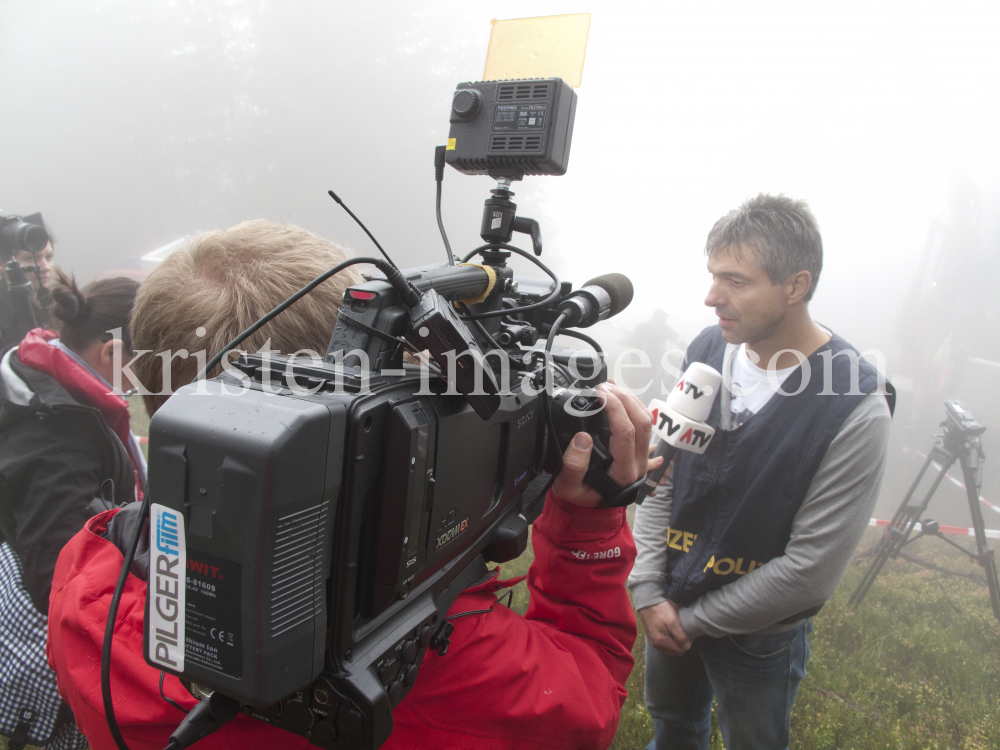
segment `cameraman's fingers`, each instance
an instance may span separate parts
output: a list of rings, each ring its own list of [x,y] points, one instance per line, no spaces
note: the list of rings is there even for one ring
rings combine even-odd
[[[563,455],[563,465],[552,486],[552,491],[563,500],[582,507],[596,507],[601,499],[601,495],[585,483],[584,479],[589,467],[590,458],[593,446],[593,439],[588,433],[580,432],[575,435]]]
[[[608,476],[623,487],[633,483],[642,474],[636,465],[635,448],[636,430],[622,402],[615,392],[615,385],[602,384],[597,387],[606,397],[604,406],[611,435],[609,449],[614,460],[608,472]],[[642,466],[646,466],[644,457]]]
[[[563,455],[563,466],[560,475],[570,485],[582,484],[589,467],[590,457],[593,445],[593,438],[587,432],[579,432],[573,438]]]
[[[628,390],[615,385],[614,391],[621,401],[635,429],[635,454],[637,467],[645,474],[646,468],[646,460],[651,453],[648,448],[652,432],[653,420],[648,409],[635,394]]]

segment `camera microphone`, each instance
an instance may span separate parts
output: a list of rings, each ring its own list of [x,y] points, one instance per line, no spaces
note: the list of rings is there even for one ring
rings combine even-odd
[[[631,281],[622,273],[609,273],[590,280],[560,303],[556,312],[567,315],[563,327],[588,327],[600,321],[611,317],[619,313],[631,303],[634,291]]]
[[[644,498],[653,492],[665,473],[676,451],[680,449],[702,454],[706,451],[716,431],[706,423],[722,381],[721,373],[704,363],[694,362],[688,368],[665,402],[655,399],[651,401],[649,407],[653,417],[653,433],[660,439],[652,457],[664,457],[661,466],[649,472],[644,483],[640,488],[636,502],[641,504]]]

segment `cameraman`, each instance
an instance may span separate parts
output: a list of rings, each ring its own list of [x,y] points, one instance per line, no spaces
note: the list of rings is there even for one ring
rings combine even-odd
[[[45,247],[36,252],[22,248],[15,251],[13,257],[24,268],[27,278],[33,283],[29,298],[34,318],[33,324],[18,307],[8,287],[5,263],[0,263],[0,274],[3,278],[0,282],[0,347],[17,345],[30,328],[37,327],[52,329],[56,324],[53,315],[52,298],[49,290],[52,284],[54,267],[54,254],[52,237],[45,226],[41,213],[21,217],[26,223],[45,228],[49,238]]]
[[[633,666],[631,650],[637,630],[624,582],[636,553],[623,509],[595,509],[600,496],[582,482],[593,441],[581,432],[564,456],[565,465],[533,530],[535,561],[527,577],[532,599],[525,618],[496,603],[496,592],[518,581],[501,581],[483,565],[480,579],[457,599],[450,611],[469,615],[456,619],[447,655],[427,652],[415,687],[394,711],[394,732],[384,747],[605,748],[611,743],[626,694],[624,684]],[[136,375],[149,391],[176,389],[196,376],[195,362],[155,354],[207,348],[211,354],[303,285],[346,257],[338,246],[304,230],[252,220],[226,231],[205,234],[164,261],[145,281],[139,292],[131,329],[138,349],[155,352],[136,361]],[[122,552],[139,518],[134,508],[97,516],[62,550],[50,606],[49,658],[78,723],[95,750],[115,748],[105,718],[98,675],[106,615],[123,559]],[[148,555],[138,555],[126,584],[117,621],[111,680],[117,721],[132,750],[160,750],[185,714],[160,695],[160,673],[143,659],[143,616]],[[362,279],[349,269],[319,287],[246,341],[246,347],[292,352],[305,347],[324,352],[346,288]],[[651,420],[638,398],[613,385],[601,385],[613,436],[610,447],[615,460],[609,474],[623,486],[645,473]],[[241,715],[198,744],[204,748],[309,748],[309,741]],[[185,710],[198,703],[175,676],[162,681],[162,694]],[[151,414],[165,401],[169,393],[143,394]],[[162,372],[165,361],[174,363],[169,373]]]

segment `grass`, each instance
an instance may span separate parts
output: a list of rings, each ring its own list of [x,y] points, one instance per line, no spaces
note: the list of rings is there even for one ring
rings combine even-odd
[[[978,568],[957,551],[935,539],[923,539],[907,547],[906,553],[947,569],[973,575],[977,580],[931,570],[902,559],[888,561],[858,609],[847,606],[847,599],[863,576],[880,532],[868,531],[838,591],[813,621],[812,655],[793,710],[791,748],[809,750],[931,750],[938,749],[973,750],[1000,749],[1000,626],[993,617],[984,578]],[[653,738],[652,720],[643,702],[644,640],[640,635],[632,652],[637,664],[627,683],[628,694],[612,749],[621,750],[641,749]],[[532,558],[530,549],[519,559],[503,566],[505,576],[525,573]],[[514,608],[523,613],[529,600],[525,583],[515,586]],[[713,719],[712,750],[724,748]]]

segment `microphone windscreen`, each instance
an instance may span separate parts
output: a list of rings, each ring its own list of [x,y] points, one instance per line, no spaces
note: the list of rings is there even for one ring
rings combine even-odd
[[[582,286],[597,286],[605,290],[611,299],[611,306],[608,317],[612,317],[622,311],[631,303],[634,292],[632,283],[627,276],[620,273],[610,273],[594,278],[587,282]]]

